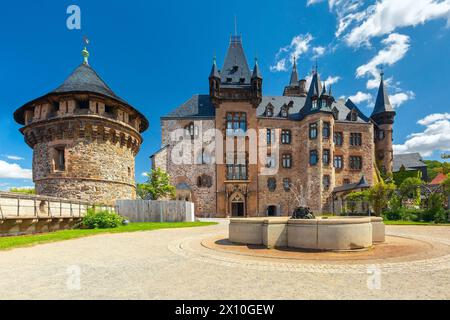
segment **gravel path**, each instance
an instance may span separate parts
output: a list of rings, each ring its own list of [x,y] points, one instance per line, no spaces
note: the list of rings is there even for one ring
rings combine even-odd
[[[200,246],[200,239],[226,233],[227,223],[222,221],[220,225],[201,228],[162,230],[147,232],[98,236],[13,250],[0,253],[0,299],[450,299],[450,257],[444,256],[435,260],[427,260],[403,264],[379,265],[373,270],[368,266],[359,266],[359,270],[319,264],[292,264],[255,258],[251,259],[213,251]],[[450,245],[450,227],[396,227],[390,226],[387,233],[408,236]]]

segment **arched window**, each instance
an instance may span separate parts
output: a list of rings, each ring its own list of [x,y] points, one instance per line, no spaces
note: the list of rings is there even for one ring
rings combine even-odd
[[[266,116],[269,117],[273,117],[274,115],[274,109],[272,105],[270,104],[269,104],[266,109]]]
[[[193,139],[199,136],[199,129],[193,122],[191,123],[185,127],[185,136],[190,138]]]
[[[269,178],[267,182],[268,187],[269,191],[274,192],[276,190],[277,184],[276,179],[274,178]]]

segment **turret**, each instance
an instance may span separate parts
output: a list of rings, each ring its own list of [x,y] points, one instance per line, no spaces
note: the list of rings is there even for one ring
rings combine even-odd
[[[289,85],[285,87],[284,91],[283,96],[302,97],[306,97],[307,93],[306,88],[306,80],[304,79],[299,80],[296,58],[294,58],[293,67],[290,80]]]
[[[255,59],[255,64],[251,80],[251,83],[253,95],[253,104],[257,106],[261,103],[262,99],[262,83],[263,79],[258,65],[258,61],[259,60]]]
[[[384,174],[390,174],[393,170],[393,126],[396,114],[390,102],[388,94],[384,82],[384,73],[381,73],[381,80],[376,102],[371,118],[375,123],[376,125],[374,133],[377,164],[380,170]]]
[[[220,96],[220,84],[221,80],[220,77],[220,73],[217,66],[216,59],[215,57],[213,60],[213,64],[211,72],[209,78],[210,92],[210,96],[213,101],[214,105]]]

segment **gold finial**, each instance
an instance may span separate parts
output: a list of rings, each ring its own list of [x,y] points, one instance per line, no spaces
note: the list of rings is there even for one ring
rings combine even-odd
[[[83,41],[85,44],[85,46],[82,52],[82,55],[84,59],[84,62],[82,62],[86,65],[89,65],[88,59],[89,59],[90,54],[88,50],[87,51],[87,47],[89,44],[89,39],[85,36],[83,37]]]

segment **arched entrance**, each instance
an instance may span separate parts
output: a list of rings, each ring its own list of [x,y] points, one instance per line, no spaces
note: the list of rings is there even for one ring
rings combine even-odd
[[[277,206],[273,205],[269,206],[268,205],[267,212],[268,217],[273,217],[277,216],[277,211],[278,213]]]
[[[245,199],[243,195],[238,192],[233,194],[230,198],[230,203],[231,213],[233,217],[245,217]]]

